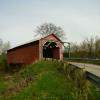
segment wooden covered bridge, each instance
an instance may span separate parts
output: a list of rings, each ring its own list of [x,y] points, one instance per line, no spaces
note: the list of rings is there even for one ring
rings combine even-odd
[[[7,52],[7,60],[9,64],[30,64],[37,60],[44,58],[51,58],[58,59],[62,60],[63,58],[63,44],[61,40],[55,35],[53,34],[49,34],[51,35],[48,35],[37,40],[26,43],[10,49]]]

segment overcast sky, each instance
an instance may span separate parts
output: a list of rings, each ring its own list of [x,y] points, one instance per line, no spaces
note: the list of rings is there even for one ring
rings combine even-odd
[[[47,22],[51,22],[57,25],[57,26],[61,26],[64,30],[67,37],[67,40],[65,41],[76,42],[74,41],[79,42],[85,38],[88,37],[92,36],[96,36],[96,35],[100,36],[100,0],[0,0],[0,38],[2,38],[4,42],[9,41],[10,41],[12,47],[17,45],[18,44],[34,39],[34,32],[36,29],[36,27],[43,23]]]

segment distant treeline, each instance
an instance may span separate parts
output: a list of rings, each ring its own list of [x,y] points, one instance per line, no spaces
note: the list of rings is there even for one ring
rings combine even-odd
[[[100,59],[100,39],[97,35],[96,37],[87,38],[82,41],[82,42],[78,44],[79,43],[71,43],[70,48],[70,57],[73,58],[87,58]],[[69,48],[65,49],[64,56],[64,57],[68,57],[68,49]]]

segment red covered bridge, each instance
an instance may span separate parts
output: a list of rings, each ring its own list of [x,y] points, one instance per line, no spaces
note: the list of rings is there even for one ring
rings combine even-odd
[[[43,58],[51,58],[58,59],[62,60],[63,58],[63,44],[61,40],[55,35],[54,34],[50,34],[50,35],[44,37],[40,39],[33,41],[30,42],[16,47],[12,48],[7,51],[7,60],[9,64],[30,64],[35,61]]]

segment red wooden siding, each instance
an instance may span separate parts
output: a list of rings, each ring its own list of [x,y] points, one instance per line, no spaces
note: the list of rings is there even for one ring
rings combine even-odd
[[[29,64],[33,62],[34,62],[34,61],[39,59],[39,46],[38,41],[37,43],[33,43],[29,45],[20,47],[15,49],[11,51],[8,51],[8,57],[7,55],[8,63],[17,63],[15,64],[20,63],[25,64]]]
[[[55,48],[53,50],[53,58],[56,59],[60,59],[60,51],[59,47]]]
[[[43,47],[46,42],[51,41],[55,42],[57,45],[57,47],[53,49],[53,58],[62,60],[63,58],[63,52],[62,48],[63,44],[62,43],[55,35],[51,34],[39,40],[35,41],[22,45],[19,46],[11,49],[9,51],[8,49],[7,56],[7,60],[9,64],[30,64],[35,61],[43,58]]]

